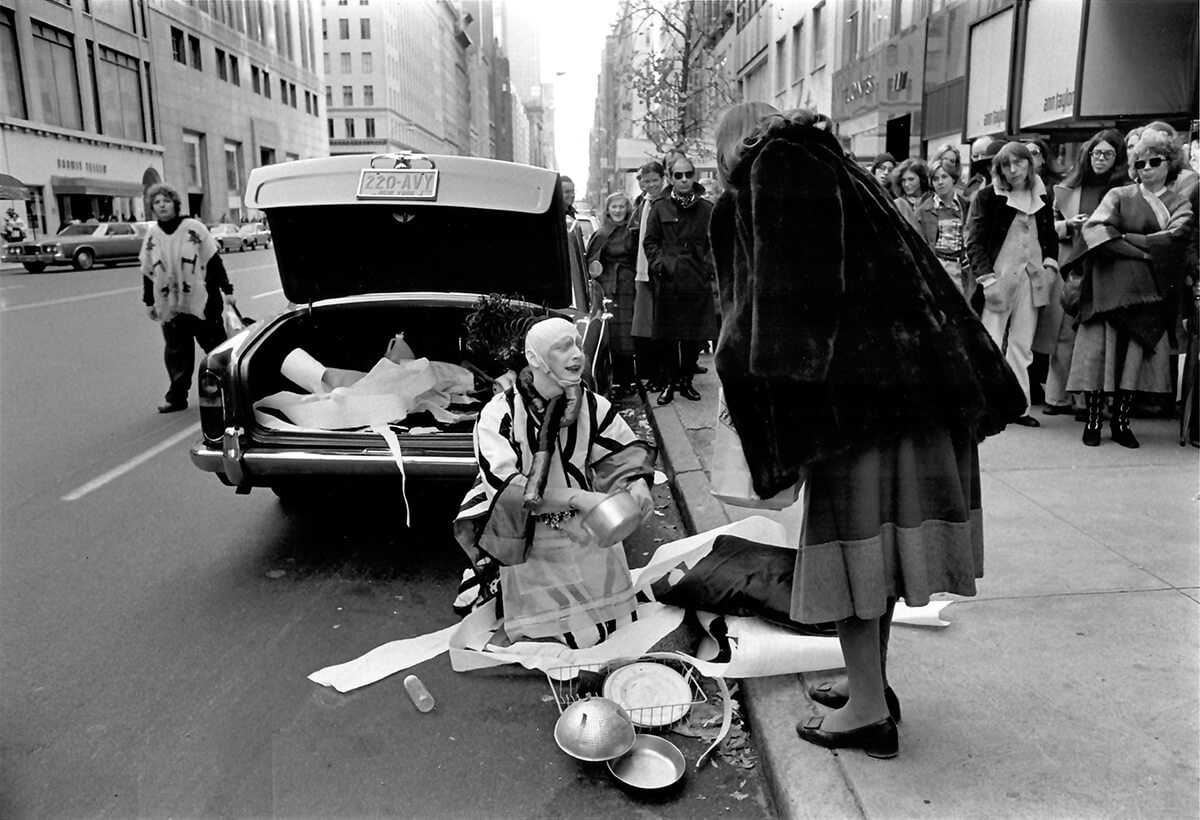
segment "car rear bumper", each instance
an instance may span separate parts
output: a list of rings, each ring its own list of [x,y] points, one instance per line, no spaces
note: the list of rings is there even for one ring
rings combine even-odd
[[[191,448],[190,455],[193,464],[201,470],[218,474],[229,484],[244,486],[267,486],[280,479],[298,477],[328,478],[333,477],[371,476],[395,478],[401,472],[390,454],[363,452],[321,452],[298,450],[282,452],[258,452],[253,450],[240,453],[240,459],[230,460],[222,449],[201,441]],[[445,455],[416,455],[403,457],[405,476],[445,479],[472,479],[479,469],[473,457]]]

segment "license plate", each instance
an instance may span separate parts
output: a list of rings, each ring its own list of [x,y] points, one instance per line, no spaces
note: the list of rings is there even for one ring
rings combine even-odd
[[[439,180],[437,169],[363,169],[361,173],[357,195],[358,199],[402,200],[436,200]]]

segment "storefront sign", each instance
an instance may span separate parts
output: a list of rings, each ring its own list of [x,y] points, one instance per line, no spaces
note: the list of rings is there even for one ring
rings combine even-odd
[[[867,75],[859,80],[852,82],[847,86],[844,97],[844,101],[848,104],[866,97],[874,93],[876,86],[874,75]]]
[[[1084,0],[1033,0],[1029,4],[1020,109],[1021,130],[1074,117],[1074,110],[1078,55],[1084,10]]]
[[[970,29],[966,119],[964,129],[964,142],[968,142],[980,136],[1007,131],[1009,86],[1013,37],[1014,9],[1009,7],[973,25]]]
[[[58,157],[56,167],[61,170],[82,171],[89,173],[107,174],[108,170],[107,164],[87,161],[74,160]]]

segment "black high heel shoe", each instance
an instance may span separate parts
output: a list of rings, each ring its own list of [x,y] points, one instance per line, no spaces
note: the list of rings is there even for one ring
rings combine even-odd
[[[676,387],[673,383],[667,387],[656,399],[656,403],[661,406],[669,404],[673,401]]]
[[[897,757],[899,750],[899,736],[895,721],[889,716],[873,723],[850,730],[837,732],[822,729],[824,716],[815,716],[797,724],[796,730],[800,738],[816,745],[831,749],[853,748],[862,749],[868,756],[879,759],[887,759]]]
[[[808,688],[808,695],[814,702],[832,709],[841,709],[848,701],[848,696],[833,691],[831,683],[827,682]],[[901,722],[901,710],[898,698],[890,686],[884,689],[884,698],[891,718],[897,723]]]

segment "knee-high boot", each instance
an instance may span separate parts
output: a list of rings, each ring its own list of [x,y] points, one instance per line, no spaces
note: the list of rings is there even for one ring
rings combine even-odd
[[[1125,448],[1137,449],[1140,445],[1130,428],[1130,414],[1133,396],[1132,391],[1117,391],[1114,398],[1114,405],[1112,418],[1110,424],[1111,439]]]
[[[1086,419],[1082,439],[1083,445],[1095,447],[1100,445],[1102,428],[1101,415],[1104,397],[1102,391],[1086,391],[1084,395],[1086,407]]]

